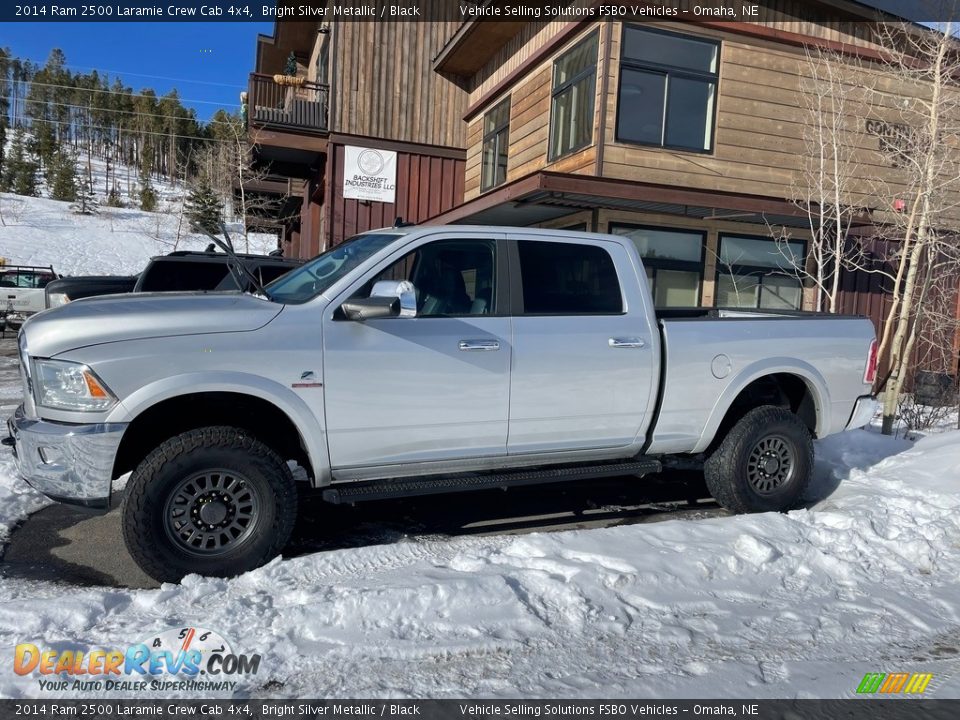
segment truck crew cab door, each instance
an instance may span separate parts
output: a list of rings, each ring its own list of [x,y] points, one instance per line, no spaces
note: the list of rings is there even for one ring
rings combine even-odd
[[[521,289],[513,285],[514,345],[510,400],[509,454],[623,447],[643,443],[659,376],[659,340],[646,303],[629,254],[622,245],[612,241],[517,235],[517,243],[511,243],[511,278],[519,278]]]
[[[506,259],[495,232],[438,238],[426,237],[403,249],[331,304],[332,310],[350,298],[368,298],[375,282],[385,280],[409,280],[416,287],[417,315],[352,321],[327,312],[323,328],[325,417],[332,472],[350,468],[350,477],[385,476],[373,468],[398,463],[449,461],[506,454],[511,349],[510,320],[507,311]]]

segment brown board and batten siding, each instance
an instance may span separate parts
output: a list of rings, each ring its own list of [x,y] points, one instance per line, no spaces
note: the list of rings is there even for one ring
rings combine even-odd
[[[405,151],[392,144],[389,149],[397,149],[397,174],[396,203],[384,203],[342,198],[341,190],[344,179],[344,145],[337,143],[330,146],[328,170],[334,192],[328,194],[325,205],[326,220],[324,230],[326,247],[331,247],[358,233],[373,229],[392,226],[398,217],[407,222],[420,222],[459,205],[463,199],[464,161],[462,157],[450,157],[455,153],[429,154],[428,148],[418,152]]]
[[[631,179],[693,188],[787,198],[798,197],[798,188],[804,185],[805,160],[811,153],[808,143],[810,119],[806,98],[810,90],[808,61],[803,48],[785,46],[693,25],[672,25],[660,26],[674,32],[721,40],[719,81],[713,153],[700,153],[616,142],[617,95],[622,32],[613,32],[603,163],[601,173],[604,177]],[[858,70],[865,81],[883,91],[866,94],[862,88],[852,83],[847,88],[847,105],[842,130],[853,168],[847,203],[876,208],[877,178],[894,189],[904,177],[881,152],[879,138],[864,130],[867,118],[894,123],[903,122],[896,97],[919,94],[919,90],[880,76],[867,64]]]
[[[331,132],[383,138],[391,140],[460,148],[465,148],[465,128],[466,92],[432,70],[432,59],[457,27],[457,22],[391,22],[338,22],[333,29],[335,35],[334,58],[331,66],[332,82]]]

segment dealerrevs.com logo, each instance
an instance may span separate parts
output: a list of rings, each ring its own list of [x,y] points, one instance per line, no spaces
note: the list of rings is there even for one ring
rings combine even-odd
[[[167,631],[122,649],[63,650],[43,648],[31,643],[17,644],[14,656],[14,672],[21,676],[37,675],[41,691],[118,691],[122,692],[187,690],[213,692],[234,690],[238,677],[257,674],[262,656],[234,653],[227,641],[215,631],[193,627],[186,627]]]

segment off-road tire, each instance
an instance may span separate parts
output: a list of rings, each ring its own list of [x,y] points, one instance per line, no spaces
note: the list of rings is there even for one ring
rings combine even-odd
[[[773,406],[761,406],[746,413],[729,431],[704,464],[704,476],[711,495],[725,508],[736,513],[784,511],[797,506],[812,479],[814,452],[810,431],[798,417],[784,408]],[[790,456],[791,471],[783,477],[781,484],[761,492],[755,485],[774,484],[782,466],[779,460],[771,460],[778,470],[768,475],[763,474],[769,467],[758,466],[758,458],[763,456],[764,444],[771,445],[770,455]]]
[[[121,509],[124,542],[133,559],[149,575],[160,582],[177,582],[189,573],[222,577],[231,577],[258,567],[279,554],[289,539],[295,523],[297,508],[296,484],[286,463],[270,448],[242,430],[233,427],[211,426],[188,431],[163,442],[140,463],[129,480]],[[258,498],[248,534],[236,546],[209,557],[201,557],[178,545],[168,529],[165,509],[171,496],[185,479],[195,474],[223,469],[240,475]]]

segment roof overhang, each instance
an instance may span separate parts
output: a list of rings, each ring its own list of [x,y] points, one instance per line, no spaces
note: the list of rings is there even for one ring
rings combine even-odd
[[[537,172],[510,183],[428,220],[429,224],[463,224],[524,226],[544,222],[585,210],[605,209],[655,213],[707,220],[726,220],[746,223],[803,228],[810,226],[806,211],[790,201],[769,197],[688,189],[648,183],[551,172]],[[854,225],[861,226],[874,224],[868,215],[856,217]]]
[[[474,75],[511,39],[527,24],[529,20],[510,21],[475,18],[462,23],[458,29],[434,59],[433,68],[435,72],[467,79]],[[484,7],[506,4],[504,0],[491,0],[487,2],[477,4]]]
[[[271,75],[283,73],[288,56],[292,52],[302,60],[306,60],[312,51],[318,29],[319,22],[302,21],[275,21],[273,35],[258,34],[256,46],[255,72]]]

